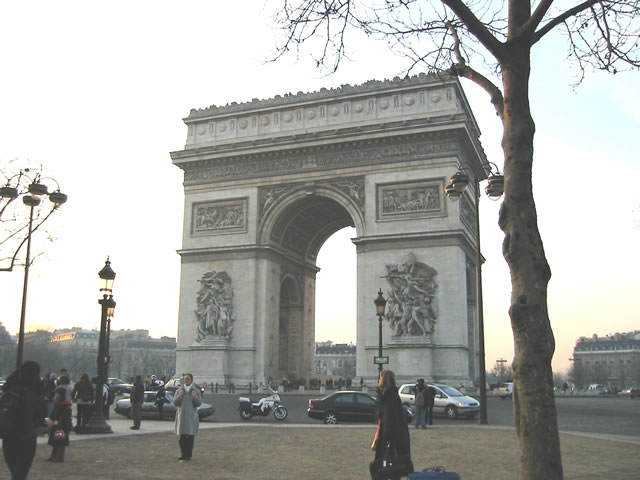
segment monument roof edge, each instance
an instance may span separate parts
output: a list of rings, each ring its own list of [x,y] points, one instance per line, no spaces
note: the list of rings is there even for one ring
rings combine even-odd
[[[232,102],[222,106],[213,105],[200,109],[191,109],[189,116],[182,119],[186,122],[201,120],[214,115],[240,113],[268,107],[279,107],[307,101],[379,91],[383,89],[389,89],[418,86],[425,86],[430,84],[458,82],[457,77],[442,73],[421,73],[407,78],[395,77],[391,80],[370,80],[358,85],[345,84],[334,88],[322,88],[318,91],[306,92],[301,91],[295,94],[290,93],[266,99],[256,99],[246,102]]]

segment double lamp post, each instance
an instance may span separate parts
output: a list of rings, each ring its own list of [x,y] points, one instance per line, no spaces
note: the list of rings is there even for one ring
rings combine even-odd
[[[103,389],[108,377],[109,347],[110,322],[115,312],[116,303],[113,297],[113,285],[116,274],[111,267],[111,263],[108,257],[105,264],[99,273],[102,296],[98,301],[101,306],[101,315],[97,362],[97,375],[95,389],[95,401],[92,415],[89,421],[83,428],[81,433],[93,434],[94,433],[112,433],[111,427],[107,424],[104,414],[104,408]]]
[[[450,200],[457,201],[462,197],[470,183],[470,177],[464,170],[471,172],[474,191],[473,195],[475,200],[475,235],[476,239],[475,246],[476,283],[477,312],[479,371],[480,415],[479,424],[488,424],[487,409],[485,350],[482,279],[482,259],[480,245],[480,218],[479,214],[480,180],[475,170],[465,167],[461,167],[449,180],[449,184],[445,188],[445,193]],[[496,165],[489,161],[481,165],[488,181],[485,191],[491,200],[498,200],[504,192],[504,178]]]
[[[19,329],[16,362],[16,369],[22,365],[23,358],[25,325],[29,271],[31,260],[31,243],[33,233],[63,204],[67,201],[67,195],[61,192],[57,181],[49,177],[42,177],[38,171],[32,178],[28,168],[9,178],[6,186],[0,187],[0,198],[6,202],[0,210],[0,219],[12,202],[22,195],[23,204],[29,208],[29,221],[27,227],[27,234],[19,244],[12,258],[9,267],[0,268],[0,271],[12,271],[21,248],[26,242],[26,256],[25,260],[22,302]],[[42,198],[48,197],[52,205],[51,209],[45,216],[38,215],[34,227],[34,209],[40,206]],[[55,183],[58,188],[51,193],[43,180],[47,179]]]

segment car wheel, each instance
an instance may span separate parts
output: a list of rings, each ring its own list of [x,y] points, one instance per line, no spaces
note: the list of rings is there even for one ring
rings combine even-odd
[[[324,419],[324,423],[327,424],[333,425],[338,423],[337,414],[334,412],[327,412]]]
[[[457,418],[457,410],[455,406],[449,405],[445,408],[445,413],[448,418],[453,419]]]

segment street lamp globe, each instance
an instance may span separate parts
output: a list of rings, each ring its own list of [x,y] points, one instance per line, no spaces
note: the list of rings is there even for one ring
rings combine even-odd
[[[55,204],[57,206],[59,206],[63,204],[67,201],[67,195],[61,192],[59,191],[61,190],[57,190],[49,194],[49,198],[51,202]]]
[[[100,291],[111,293],[113,288],[113,285],[116,274],[111,267],[111,263],[108,257],[104,266],[99,273],[100,281]]]
[[[487,178],[489,184],[485,187],[485,191],[489,199],[496,201],[496,200],[500,199],[504,192],[504,176],[498,173],[491,175]]]
[[[374,301],[375,307],[376,305],[376,312],[379,317],[384,316],[385,312],[385,308],[387,303],[386,299],[383,297],[383,293],[381,289],[380,289],[377,297]]]

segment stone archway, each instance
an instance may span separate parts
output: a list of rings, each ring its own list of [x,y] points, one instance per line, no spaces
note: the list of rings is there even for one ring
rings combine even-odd
[[[308,378],[313,375],[316,257],[321,246],[335,231],[350,225],[356,229],[358,299],[357,374],[371,383],[378,373],[372,359],[377,353],[377,329],[372,300],[380,287],[389,301],[383,336],[385,353],[401,381],[421,377],[470,386],[477,380],[475,297],[466,278],[475,270],[474,191],[454,204],[446,201],[442,190],[448,177],[462,164],[474,169],[479,179],[486,175],[481,166],[486,160],[478,140],[478,130],[458,80],[421,76],[402,81],[370,82],[364,85],[193,111],[187,119],[188,133],[186,149],[172,153],[173,162],[185,171],[185,225],[183,238],[181,292],[176,371],[192,371],[199,381],[257,383],[287,375]]]

